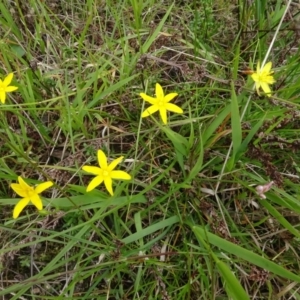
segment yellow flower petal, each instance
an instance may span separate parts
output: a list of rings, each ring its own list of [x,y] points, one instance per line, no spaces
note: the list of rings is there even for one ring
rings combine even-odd
[[[141,118],[147,117],[152,114],[159,110],[159,107],[157,105],[153,105],[149,107],[142,113],[141,117],[143,117]]]
[[[107,158],[105,154],[102,150],[98,150],[97,152],[98,162],[101,169],[106,169],[107,167]]]
[[[265,81],[266,83],[271,84],[275,83],[276,82],[273,76],[266,76]]]
[[[53,182],[49,181],[42,183],[38,185],[35,189],[35,192],[38,194],[42,193],[45,190],[52,186],[53,186]]]
[[[20,200],[15,206],[13,212],[13,217],[14,219],[18,218],[19,215],[27,204],[31,201],[30,200],[29,198],[24,198]]]
[[[6,93],[7,92],[11,92],[14,91],[18,89],[18,87],[14,86],[9,86],[5,88]]]
[[[178,95],[177,93],[169,93],[171,94],[167,94],[164,98],[164,102],[169,102],[170,101]]]
[[[111,174],[111,178],[113,179],[126,180],[130,180],[131,178],[131,177],[127,172],[118,170],[116,171],[112,171]]]
[[[83,166],[82,169],[86,172],[90,173],[94,175],[98,175],[102,174],[102,169],[98,167],[92,166]]]
[[[272,67],[272,62],[268,62],[267,65],[266,63],[262,70],[262,72],[266,72],[264,73],[269,74]]]
[[[31,187],[23,180],[21,176],[18,176],[18,181],[19,183],[21,188],[25,190],[27,189],[31,189]]]
[[[149,96],[144,93],[140,93],[140,95],[143,99],[144,101],[148,102],[153,105],[154,104],[158,103],[157,102],[157,99]]]
[[[160,84],[158,83],[156,83],[156,88],[155,90],[156,96],[159,100],[160,99],[164,98],[164,93],[162,88]]]
[[[104,179],[103,176],[99,175],[100,176],[97,176],[94,178],[92,180],[89,184],[86,191],[88,192],[94,189],[103,182]]]
[[[122,161],[124,157],[122,156],[118,158],[114,160],[113,160],[107,168],[108,171],[110,171],[114,170],[117,165]]]
[[[25,197],[27,196],[27,192],[28,191],[24,190],[25,189],[21,187],[20,184],[13,183],[10,185],[11,187],[15,192],[15,193],[21,197]]]
[[[167,112],[166,108],[160,108],[160,110],[159,110],[161,118],[164,124],[167,124]]]
[[[169,111],[181,114],[182,112],[183,114],[183,111],[180,107],[176,105],[171,103],[167,103],[166,105],[166,109]]]
[[[252,79],[256,82],[260,81],[259,80],[259,75],[257,73],[253,73],[251,76]]]
[[[8,86],[11,82],[13,78],[13,73],[9,73],[5,78],[3,82],[4,87],[5,86]]]
[[[43,204],[41,199],[38,194],[33,194],[35,195],[32,195],[30,199],[32,203],[33,203],[38,210],[42,210],[43,208]]]
[[[104,179],[104,183],[107,190],[110,194],[112,196],[113,196],[112,181],[113,180],[109,177],[107,177]]]
[[[261,86],[266,95],[269,97],[271,96],[271,92],[270,88],[268,84],[264,82],[263,83],[262,81]]]
[[[0,100],[4,105],[6,98],[6,94],[4,90],[0,90]]]

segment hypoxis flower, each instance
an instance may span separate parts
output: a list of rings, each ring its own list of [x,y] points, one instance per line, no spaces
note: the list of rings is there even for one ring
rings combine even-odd
[[[19,176],[18,179],[19,184],[15,183],[11,184],[11,188],[20,196],[23,198],[16,204],[16,205],[13,211],[13,218],[16,219],[22,211],[27,204],[31,201],[36,207],[38,210],[42,210],[43,206],[42,201],[39,195],[41,193],[53,185],[54,184],[50,181],[45,182],[38,185],[34,188],[30,186]]]
[[[151,97],[147,95],[144,93],[140,93],[140,95],[144,100],[148,102],[152,105],[145,110],[142,114],[142,118],[147,117],[157,111],[159,111],[162,120],[164,124],[167,124],[167,111],[169,111],[177,113],[183,113],[183,110],[178,106],[169,102],[179,94],[175,93],[171,93],[166,95],[165,96],[163,90],[160,84],[156,83],[156,98]]]
[[[6,98],[6,93],[14,91],[18,89],[18,87],[14,86],[9,86],[13,78],[13,73],[9,73],[2,82],[1,78],[0,81],[0,100],[4,105]]]
[[[113,196],[112,179],[130,180],[131,176],[127,173],[123,171],[118,170],[114,170],[119,163],[123,160],[123,156],[118,158],[114,160],[108,165],[106,156],[102,150],[98,150],[97,154],[98,162],[100,167],[88,166],[83,166],[82,168],[83,170],[96,176],[89,184],[87,188],[87,192],[92,190],[99,185],[104,181],[105,186],[108,192]]]
[[[270,97],[271,95],[271,91],[269,85],[274,83],[275,81],[272,75],[273,73],[273,71],[271,71],[272,66],[272,62],[267,62],[269,63],[265,64],[263,68],[260,68],[260,64],[258,61],[257,66],[257,71],[252,74],[251,76],[252,78],[255,82],[255,84],[258,95],[260,95],[259,92],[259,88],[261,87],[267,96]]]

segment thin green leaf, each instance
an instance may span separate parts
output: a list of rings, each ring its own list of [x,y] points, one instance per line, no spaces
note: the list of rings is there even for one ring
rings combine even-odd
[[[145,42],[142,47],[142,53],[146,53],[152,44],[159,34],[169,15],[174,5],[174,1],[173,4],[171,4],[165,15],[163,17],[152,34]]]
[[[14,21],[14,20],[11,14],[7,8],[6,7],[4,3],[0,3],[0,8],[1,16],[0,23],[2,28],[3,26],[4,30],[11,30],[16,37],[21,40],[22,40],[22,35],[20,32],[19,28]]]
[[[203,160],[204,152],[203,145],[201,137],[200,138],[200,150],[198,158],[196,162],[190,172],[187,180],[188,182],[194,179],[199,173],[203,167]],[[199,147],[198,148],[199,150]]]
[[[205,230],[199,226],[193,226],[193,230],[195,234],[198,239],[200,235],[200,237],[206,240],[211,244],[218,247],[223,250],[227,252],[235,255],[251,263],[269,271],[275,274],[283,277],[300,283],[300,276],[297,275],[291,272],[279,265],[255,253],[223,239]]]
[[[246,300],[250,299],[246,292],[238,280],[234,275],[228,266],[223,262],[218,259],[217,259],[215,255],[213,255],[214,258],[216,262],[218,268],[226,284],[225,287],[229,295],[227,295],[231,297],[235,300],[242,300],[240,299]]]
[[[132,76],[117,82],[109,87],[103,91],[101,91],[98,93],[96,95],[94,99],[86,105],[87,108],[91,108],[96,105],[99,100],[102,99],[109,94],[120,89],[122,87],[130,82],[138,76],[139,75],[132,75]]]
[[[285,228],[291,233],[297,237],[300,238],[300,235],[299,230],[295,229],[293,225],[292,225],[281,215],[279,211],[278,211],[266,200],[262,200],[261,203],[276,220]]]
[[[173,144],[175,149],[184,156],[186,157],[188,155],[189,147],[189,143],[187,139],[181,135],[171,130],[170,128],[166,127],[161,127],[169,139]]]
[[[219,111],[216,115],[216,117],[214,120],[205,130],[202,137],[203,143],[205,146],[207,142],[212,136],[216,131],[226,117],[227,116],[230,114],[231,108],[231,104],[228,104],[220,113]]]
[[[265,114],[255,125],[250,131],[247,136],[244,140],[240,146],[238,150],[238,152],[236,156],[236,161],[240,156],[240,155],[246,151],[248,146],[248,145],[254,136],[261,127],[265,119],[265,115],[266,116]]]
[[[148,226],[148,227],[137,232],[121,240],[124,244],[128,244],[136,241],[148,235],[153,233],[166,227],[169,227],[179,222],[180,220],[177,215],[169,218],[152,225]]]
[[[228,266],[223,262],[218,259],[218,258],[212,251],[207,243],[207,237],[200,234],[198,234],[194,231],[196,236],[200,243],[201,244],[210,252],[210,256],[214,259],[222,277],[226,284],[225,287],[229,296],[236,300],[245,299],[245,300],[249,299],[248,296],[238,280],[234,275]]]
[[[231,105],[231,124],[232,132],[233,152],[233,158],[236,155],[241,145],[242,139],[242,134],[241,123],[240,118],[239,107],[233,84],[232,82]]]

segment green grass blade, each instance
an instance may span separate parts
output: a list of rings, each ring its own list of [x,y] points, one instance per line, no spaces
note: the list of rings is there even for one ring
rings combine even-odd
[[[97,105],[98,101],[102,99],[111,93],[112,93],[118,90],[122,87],[129,83],[139,75],[133,75],[129,77],[117,82],[109,87],[103,91],[101,91],[95,95],[94,99],[91,102],[87,103],[86,108],[90,109],[96,105]]]
[[[128,244],[136,241],[148,235],[153,233],[166,227],[169,227],[179,222],[181,220],[176,216],[172,216],[174,217],[171,217],[162,221],[158,222],[155,224],[151,225],[146,228],[139,231],[121,240],[124,244]]]
[[[22,36],[20,31],[17,25],[14,21],[9,11],[6,7],[4,3],[0,3],[0,11],[2,15],[0,19],[0,22],[1,26],[7,30],[12,30],[13,34],[19,39],[21,39]]]
[[[207,243],[207,238],[206,238],[200,234],[198,234],[194,229],[194,232],[200,243],[205,247],[216,263],[216,264],[221,275],[225,283],[225,287],[228,295],[229,296],[236,300],[245,299],[245,300],[249,299],[249,298],[245,291],[236,277],[225,263],[218,259],[218,257],[212,251],[210,247]]]
[[[168,9],[163,17],[159,23],[156,27],[153,33],[145,42],[142,47],[142,54],[147,53],[148,50],[159,34],[162,28],[170,14],[172,9],[174,5],[174,2],[172,3]]]
[[[278,210],[277,210],[267,201],[263,201],[262,199],[261,203],[276,220],[285,228],[291,233],[297,237],[300,238],[300,235],[299,230],[295,229],[294,226],[287,221]]]
[[[233,274],[229,267],[225,263],[221,261],[214,255],[213,256],[216,262],[216,264],[224,280],[226,285],[225,287],[229,296],[230,296],[235,300],[239,300],[243,299],[244,300],[250,300],[249,296],[247,294],[236,277]]]
[[[238,150],[238,152],[236,158],[237,160],[240,156],[240,155],[246,151],[248,146],[250,142],[257,132],[260,129],[264,122],[265,118],[266,115],[264,115],[253,127],[250,131],[247,136],[243,141]]]
[[[193,230],[196,236],[208,241],[211,244],[218,247],[223,250],[247,261],[251,263],[269,271],[284,278],[292,280],[300,283],[300,276],[293,273],[289,271],[283,267],[255,253],[235,244],[221,238],[205,230],[201,227],[197,226],[193,226]]]
[[[212,122],[204,131],[202,139],[203,139],[204,149],[205,147],[207,142],[213,135],[226,117],[231,111],[231,106],[229,103],[221,112],[217,112],[216,115],[216,117]]]
[[[233,82],[231,88],[232,88],[231,99],[231,124],[232,132],[233,152],[233,158],[236,155],[241,145],[242,139],[242,133],[240,115],[239,111],[239,107],[237,97],[235,92]]]
[[[188,176],[187,182],[189,182],[193,180],[199,173],[202,170],[203,166],[203,162],[204,152],[203,145],[201,137],[200,137],[199,141],[200,143],[200,147],[198,147],[199,151],[198,159],[197,160],[190,172]]]

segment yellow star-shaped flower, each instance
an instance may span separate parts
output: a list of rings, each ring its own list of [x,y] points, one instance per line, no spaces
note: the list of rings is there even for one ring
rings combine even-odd
[[[36,207],[39,211],[43,209],[43,204],[39,194],[53,185],[54,184],[50,181],[45,182],[38,185],[34,188],[30,186],[19,176],[18,179],[19,184],[15,183],[11,184],[11,188],[20,196],[23,197],[16,205],[13,211],[13,218],[16,219],[22,211],[27,204],[31,201]]]
[[[156,98],[151,97],[147,95],[144,93],[140,93],[140,95],[144,100],[148,102],[152,105],[145,110],[142,114],[142,118],[147,117],[157,111],[159,111],[162,120],[164,124],[167,124],[167,111],[169,111],[177,113],[183,113],[183,110],[178,106],[169,102],[179,94],[175,93],[171,93],[166,95],[165,96],[163,90],[160,84],[156,83]]]
[[[252,78],[255,82],[255,84],[258,95],[260,95],[259,92],[259,88],[261,87],[266,95],[269,97],[271,96],[271,90],[269,86],[271,84],[275,83],[275,80],[273,76],[272,77],[273,71],[271,71],[272,66],[272,62],[268,62],[263,68],[260,68],[260,64],[258,61],[257,66],[257,71],[252,74],[251,76]]]
[[[87,188],[87,192],[92,190],[99,185],[104,181],[105,187],[112,197],[113,196],[112,179],[130,180],[131,176],[127,173],[123,171],[118,170],[114,170],[119,163],[123,160],[123,156],[120,157],[114,160],[108,165],[106,156],[102,150],[98,150],[97,154],[98,162],[100,167],[88,166],[83,166],[82,168],[83,170],[96,176],[89,184]]]
[[[6,93],[14,91],[18,89],[18,87],[14,86],[9,86],[13,78],[13,73],[9,73],[2,82],[1,78],[0,81],[0,100],[4,105],[6,98]]]

